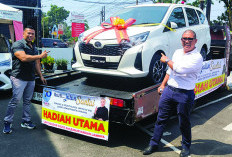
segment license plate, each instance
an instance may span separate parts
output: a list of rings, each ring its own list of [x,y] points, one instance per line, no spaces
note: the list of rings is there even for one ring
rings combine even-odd
[[[42,93],[34,92],[33,95],[32,100],[41,101],[42,101]]]
[[[104,57],[97,57],[91,56],[91,58],[90,58],[92,63],[98,63],[102,64],[106,63],[106,58]]]

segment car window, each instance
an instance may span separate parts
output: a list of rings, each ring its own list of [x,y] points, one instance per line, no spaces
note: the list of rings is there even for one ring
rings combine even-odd
[[[204,23],[205,19],[205,17],[203,13],[198,10],[197,11],[198,15],[202,24]]]
[[[161,23],[162,20],[166,13],[168,9],[168,7],[160,7],[162,6],[156,7],[152,6],[148,6],[146,7],[138,7],[126,8],[122,10],[111,16],[112,17],[117,17],[117,16],[121,18],[122,19],[126,20],[130,18],[136,19],[136,22],[132,25],[146,24]],[[109,23],[110,23],[110,19],[107,19],[106,22]]]
[[[59,43],[63,43],[62,42],[61,40],[55,40],[55,42]]]
[[[189,22],[189,26],[195,25],[199,24],[199,21],[196,13],[194,9],[190,8],[185,8],[187,16]]]
[[[185,19],[184,16],[183,9],[180,7],[176,8],[172,11],[172,12],[168,20],[168,24],[170,22],[175,22],[177,24],[178,28],[185,27],[186,25]]]
[[[4,37],[0,37],[0,53],[8,53],[8,51],[9,49]]]

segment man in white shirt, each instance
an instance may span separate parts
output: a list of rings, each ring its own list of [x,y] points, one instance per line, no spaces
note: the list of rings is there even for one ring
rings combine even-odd
[[[179,121],[180,130],[182,135],[182,150],[180,154],[181,157],[186,157],[190,155],[191,137],[191,131],[190,114],[192,106],[194,102],[195,96],[194,92],[195,84],[197,80],[197,76],[200,72],[202,67],[203,59],[201,55],[196,48],[195,45],[197,41],[195,32],[191,30],[188,30],[183,33],[181,40],[182,42],[183,49],[176,50],[171,60],[163,54],[160,60],[161,62],[166,63],[169,67],[166,73],[166,75],[158,90],[159,93],[162,93],[159,103],[159,109],[156,123],[155,125],[153,137],[151,139],[148,147],[144,150],[143,154],[148,155],[156,151],[162,136],[164,129],[169,118],[176,109]]]

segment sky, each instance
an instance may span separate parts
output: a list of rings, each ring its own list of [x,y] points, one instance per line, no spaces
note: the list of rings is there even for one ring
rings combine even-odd
[[[89,22],[88,23],[89,27],[91,28],[99,24],[100,22],[100,10],[101,12],[103,6],[105,6],[105,15],[106,19],[116,12],[127,6],[131,6],[135,5],[136,1],[137,0],[58,0],[60,1],[54,0],[41,0],[42,6],[42,11],[45,12],[49,11],[50,9],[51,4],[56,5],[59,7],[63,7],[67,10],[71,12],[76,12],[80,14],[84,14],[85,19]],[[225,11],[223,2],[219,3],[219,0],[213,0],[214,4],[211,7],[211,20],[216,20],[218,16],[219,16]],[[151,4],[153,3],[149,0],[139,0],[139,4]],[[71,16],[69,16],[67,20],[68,25],[71,25]],[[187,0],[187,2],[191,2],[194,0]]]

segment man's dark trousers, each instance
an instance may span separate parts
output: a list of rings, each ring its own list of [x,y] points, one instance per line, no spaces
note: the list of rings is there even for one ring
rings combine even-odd
[[[151,138],[150,143],[151,146],[157,146],[159,143],[161,139],[164,130],[166,126],[167,122],[169,118],[176,109],[178,115],[179,123],[180,130],[182,134],[182,148],[185,149],[189,149],[191,144],[191,131],[190,114],[194,101],[195,95],[193,90],[187,90],[179,89],[168,86],[166,86],[160,98],[159,105],[159,109],[156,123],[155,125],[153,137]]]

